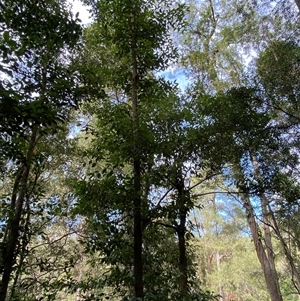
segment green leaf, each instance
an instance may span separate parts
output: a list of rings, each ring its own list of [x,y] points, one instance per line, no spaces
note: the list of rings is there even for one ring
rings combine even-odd
[[[3,37],[6,42],[8,42],[10,39],[10,35],[8,31],[6,31],[3,33]]]

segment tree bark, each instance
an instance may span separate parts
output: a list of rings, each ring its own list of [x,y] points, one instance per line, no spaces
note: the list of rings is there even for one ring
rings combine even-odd
[[[247,215],[247,218],[250,229],[255,247],[256,252],[262,268],[268,291],[270,295],[271,301],[282,301],[282,298],[278,283],[277,275],[274,275],[272,267],[264,249],[264,247],[262,242],[262,238],[257,224],[255,218],[253,206],[252,206],[248,195],[243,193],[241,195]]]
[[[77,283],[80,284],[82,280],[83,270],[83,265],[84,257],[82,253],[81,255],[79,265],[79,273],[77,279]],[[75,297],[74,296],[74,301],[81,301],[81,290],[79,286],[76,290]]]
[[[26,255],[25,255],[27,244],[28,246],[29,241],[27,237],[28,233],[26,230],[23,234],[23,236],[21,239],[21,249],[19,253],[20,255],[20,257],[17,269],[15,273],[15,275],[11,289],[9,300],[14,300],[15,295],[15,291],[17,287],[18,282],[20,278],[23,265],[25,258]],[[30,205],[28,199],[26,202],[26,224],[24,228],[26,229],[27,227],[29,230],[30,220]]]
[[[273,228],[280,242],[284,252],[286,258],[288,262],[292,278],[292,281],[295,288],[296,289],[298,294],[300,295],[300,275],[295,265],[293,257],[288,246],[280,232],[276,219],[273,212],[270,210],[271,215],[272,219]]]
[[[268,210],[268,202],[267,198],[263,195],[259,198],[261,199],[261,204],[263,216],[263,221],[264,237],[267,254],[268,259],[269,261],[273,276],[276,281],[277,288],[280,293],[280,288],[278,280],[278,276],[275,264],[274,256],[274,252],[271,235],[270,226],[270,214]]]
[[[179,263],[180,279],[180,283],[179,290],[182,295],[187,295],[188,291],[188,287],[187,268],[186,245],[185,236],[186,229],[185,228],[186,218],[186,214],[183,210],[179,210],[181,211],[180,216],[180,225],[179,223],[177,234],[178,232],[178,237],[179,257]]]
[[[213,196],[212,201],[213,205],[213,209],[215,217],[215,222],[214,220],[215,228],[215,235],[217,239],[218,237],[218,226],[217,215],[216,198],[216,193],[214,193]],[[222,256],[219,251],[218,249],[216,252],[216,264],[218,273],[222,272],[221,271],[221,262]],[[222,283],[219,282],[219,300],[222,301],[224,300],[224,291]]]
[[[7,239],[7,243],[4,255],[4,265],[2,277],[2,281],[0,287],[0,301],[5,301],[13,265],[14,265],[15,255],[18,242],[19,234],[19,227],[22,214],[23,210],[23,206],[25,198],[30,170],[31,166],[33,153],[37,140],[37,128],[34,128],[32,132],[30,141],[26,157],[26,161],[23,166],[20,182],[18,189],[18,195],[16,199],[14,199],[17,191],[13,191],[13,196],[11,202],[15,202],[15,207],[13,211],[12,215],[7,224],[8,230]]]
[[[185,191],[184,182],[182,178],[181,170],[177,178],[177,185],[178,196],[177,200],[179,208],[179,223],[177,227],[178,242],[179,254],[179,270],[180,274],[179,283],[179,292],[183,295],[188,295],[188,284],[187,267],[186,244],[186,240],[185,236],[186,232],[186,223],[187,211],[185,201],[186,203],[186,195],[187,191]]]
[[[269,207],[269,202],[264,193],[261,193],[259,197],[261,205],[263,222],[263,228],[265,245],[266,249],[266,253],[267,257],[274,280],[275,284],[276,284],[277,290],[281,296],[280,289],[277,271],[276,269],[274,257],[274,252],[272,242],[270,227],[270,213],[268,209]],[[262,179],[259,168],[259,164],[257,159],[255,155],[251,154],[251,158],[255,177],[260,181],[262,180]]]
[[[223,256],[220,253],[218,249],[216,252],[216,260],[217,270],[219,274],[221,271],[221,261]],[[223,286],[221,282],[219,282],[219,299],[220,301],[224,301],[224,290]]]

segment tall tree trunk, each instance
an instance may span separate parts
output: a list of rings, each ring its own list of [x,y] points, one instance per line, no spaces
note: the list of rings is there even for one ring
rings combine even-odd
[[[265,241],[266,252],[269,263],[273,277],[277,287],[277,289],[281,296],[280,289],[277,271],[276,269],[274,257],[274,250],[273,248],[270,227],[271,223],[270,222],[270,213],[268,209],[269,207],[269,202],[264,193],[260,193],[260,200],[262,212],[263,224],[264,241]],[[259,168],[259,164],[257,159],[255,155],[251,154],[251,156],[252,164],[255,176],[260,182],[262,179]]]
[[[267,198],[263,195],[260,197],[262,210],[263,217],[263,221],[264,237],[267,254],[270,265],[274,279],[275,279],[278,287],[279,292],[280,290],[278,279],[278,276],[275,264],[274,256],[274,252],[271,235],[270,226],[270,214],[268,208],[268,202]]]
[[[178,237],[179,257],[179,261],[180,281],[180,285],[179,290],[182,295],[187,295],[188,291],[187,267],[186,246],[185,236],[186,228],[185,230],[186,218],[186,214],[184,210],[180,210],[180,225],[179,223],[177,234],[178,232]]]
[[[217,239],[218,237],[218,225],[217,216],[216,197],[216,193],[214,193],[212,199],[214,216],[215,222],[214,220],[215,228],[215,235]],[[221,271],[221,261],[223,256],[220,253],[218,249],[216,252],[216,264],[218,273],[222,272]],[[224,291],[222,283],[219,282],[219,296],[220,296],[219,300],[222,301],[224,300]]]
[[[217,250],[216,255],[216,260],[217,270],[219,274],[221,271],[221,261],[223,257],[220,253],[219,250]],[[219,282],[219,299],[220,301],[224,301],[224,290],[223,286],[221,282]]]
[[[178,198],[177,200],[179,208],[179,223],[177,226],[178,243],[179,253],[179,270],[180,274],[179,283],[179,292],[183,295],[188,295],[188,284],[187,267],[186,244],[186,240],[185,236],[186,232],[186,219],[187,215],[186,204],[185,205],[186,199],[186,195],[187,191],[185,191],[184,182],[181,170],[177,178],[177,184]]]
[[[77,279],[77,283],[80,284],[82,280],[83,270],[83,265],[84,257],[82,253],[80,257],[79,268],[79,273]],[[75,296],[74,297],[74,301],[81,301],[81,289],[79,286],[76,290]]]
[[[11,289],[9,300],[14,300],[15,298],[15,293],[18,283],[20,279],[21,273],[23,266],[24,261],[26,257],[26,246],[27,248],[29,242],[28,235],[29,235],[27,230],[25,230],[21,239],[21,247],[19,252],[20,256],[18,266],[15,273],[14,278]],[[30,205],[28,200],[26,200],[26,220],[24,228],[29,230],[30,222]]]
[[[300,275],[295,265],[293,256],[292,255],[289,248],[282,235],[281,236],[281,231],[280,231],[275,217],[273,212],[270,210],[271,215],[272,219],[273,228],[280,242],[284,252],[286,258],[288,262],[293,284],[299,295],[300,295]]]
[[[255,219],[254,210],[249,198],[249,196],[242,192],[241,196],[246,210],[248,222],[252,236],[255,247],[256,252],[262,268],[268,291],[270,295],[271,301],[282,301],[282,298],[278,283],[277,275],[274,275],[273,270],[265,250],[262,242],[262,238],[260,233],[259,228]]]
[[[15,258],[19,235],[19,227],[22,214],[24,201],[27,188],[29,175],[31,166],[33,153],[37,140],[37,128],[34,128],[30,140],[26,157],[26,161],[23,166],[21,176],[17,194],[14,190],[11,203],[15,202],[15,207],[13,211],[12,215],[9,219],[7,226],[8,230],[7,239],[7,243],[4,255],[4,265],[2,277],[2,281],[0,287],[0,301],[5,301],[6,297],[11,274]],[[14,200],[15,195],[18,197]]]
[[[139,126],[138,103],[138,67],[136,49],[137,47],[135,21],[134,12],[133,12],[131,21],[132,37],[131,51],[132,67],[132,81],[131,85],[132,91],[132,105],[133,127],[133,165],[134,187],[134,199],[133,203],[134,217],[134,275],[135,297],[143,300],[144,295],[143,282],[143,269],[142,246],[143,241],[142,232],[142,214],[141,179],[141,165],[139,139]]]

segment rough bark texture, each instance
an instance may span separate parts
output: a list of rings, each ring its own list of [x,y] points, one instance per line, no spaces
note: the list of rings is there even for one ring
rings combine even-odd
[[[21,172],[21,176],[20,181],[18,178],[19,184],[18,191],[13,191],[11,203],[14,205],[12,217],[9,219],[7,227],[8,228],[7,237],[7,243],[4,255],[4,264],[2,276],[2,281],[0,287],[0,301],[5,301],[13,265],[14,265],[15,256],[16,248],[18,243],[19,235],[19,227],[22,214],[26,191],[27,189],[28,179],[30,171],[33,152],[37,141],[37,129],[34,129],[32,133],[31,138],[28,149],[26,158],[26,162],[23,166]],[[16,189],[16,187],[13,188]]]
[[[134,187],[134,198],[133,202],[134,214],[134,277],[135,297],[143,300],[144,295],[143,286],[143,271],[142,248],[143,239],[142,234],[142,220],[141,207],[142,203],[141,194],[141,161],[140,157],[139,136],[139,127],[138,104],[138,96],[137,92],[138,86],[138,79],[137,56],[136,52],[137,44],[136,37],[135,20],[133,15],[132,20],[132,42],[131,46],[132,70],[132,81],[131,85],[132,91],[132,105],[133,127],[133,165]]]
[[[277,279],[273,272],[271,265],[266,253],[261,239],[261,235],[257,224],[255,218],[253,206],[251,205],[250,200],[248,196],[244,194],[242,194],[243,203],[246,210],[248,222],[252,236],[255,247],[256,252],[262,268],[268,291],[270,295],[271,301],[282,301],[282,297],[279,288]]]

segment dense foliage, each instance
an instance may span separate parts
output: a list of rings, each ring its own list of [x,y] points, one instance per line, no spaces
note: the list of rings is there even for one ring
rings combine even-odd
[[[78,14],[72,12],[71,4],[65,0],[27,1],[3,0],[0,4],[0,188],[0,301],[16,300],[73,300],[200,301],[211,300],[230,301],[250,300],[292,301],[300,299],[299,166],[299,108],[300,58],[298,1],[264,1],[224,0],[206,1],[108,0],[82,1],[91,14],[91,24],[82,26]]]

